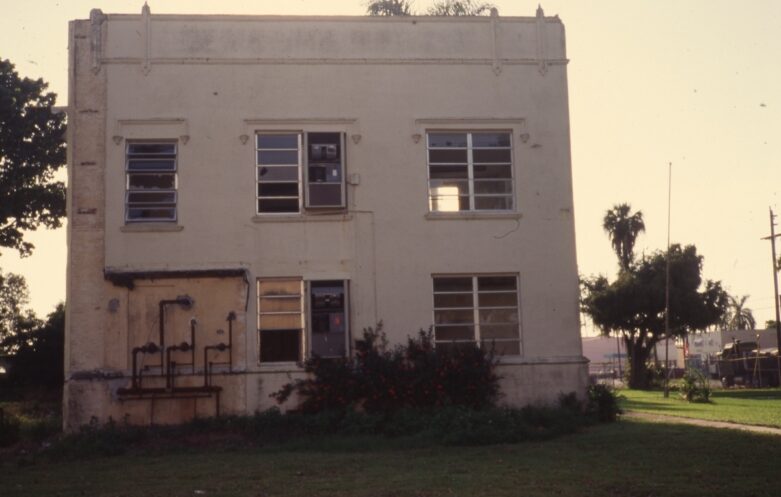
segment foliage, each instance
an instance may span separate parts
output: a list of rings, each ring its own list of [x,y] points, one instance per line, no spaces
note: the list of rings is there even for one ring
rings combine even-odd
[[[622,271],[628,271],[634,259],[634,246],[639,233],[646,231],[642,212],[638,211],[630,215],[631,207],[628,203],[622,204],[617,204],[611,209],[607,211],[603,220],[603,229],[608,235],[619,262],[619,266]]]
[[[8,358],[10,366],[6,382],[13,387],[28,387],[33,386],[54,389],[60,388],[63,383],[65,306],[61,302],[48,317],[45,323],[40,323],[34,328],[28,331],[9,336],[2,342],[2,346],[14,353]]]
[[[725,316],[726,326],[734,330],[751,330],[755,329],[756,321],[753,315],[753,311],[745,306],[749,296],[745,295],[738,298],[729,295],[728,312]]]
[[[280,403],[285,402],[295,391],[302,400],[300,409],[308,413],[356,407],[372,413],[393,411],[403,408],[423,408],[453,405],[480,409],[493,405],[499,394],[498,377],[495,372],[495,360],[492,351],[480,348],[473,344],[453,344],[435,348],[431,331],[421,331],[415,336],[408,338],[407,343],[389,350],[381,322],[376,329],[364,329],[362,340],[357,341],[355,356],[350,358],[326,359],[314,356],[304,364],[309,378],[290,383],[272,395]]]
[[[20,422],[15,416],[8,414],[0,407],[0,448],[12,445],[18,442],[20,438]]]
[[[616,280],[610,283],[604,276],[583,279],[581,307],[605,336],[615,332],[620,333],[625,343],[630,365],[629,387],[634,388],[648,388],[647,362],[655,345],[664,338],[665,324],[665,291],[667,252],[658,251],[650,256],[632,264],[628,270],[620,272]],[[670,247],[670,317],[670,337],[680,337],[704,329],[722,319],[727,307],[727,295],[719,282],[705,281],[702,291],[702,258],[693,246],[682,247],[676,244]]]
[[[59,227],[65,214],[65,185],[61,182],[53,180],[54,172],[65,164],[65,116],[52,111],[56,97],[55,93],[44,93],[48,85],[41,79],[20,78],[11,61],[0,59],[0,247],[16,248],[22,256],[29,255],[35,246],[23,239],[24,231],[35,231],[41,225],[50,228]]]
[[[494,5],[489,3],[479,3],[472,0],[438,0],[427,10],[427,14],[433,16],[476,16],[485,14],[490,12]]]
[[[587,399],[586,412],[599,422],[603,423],[616,421],[618,416],[622,411],[619,405],[619,400],[614,390],[606,385],[602,384],[589,385],[587,392]]]
[[[374,16],[408,16],[413,15],[410,2],[406,0],[374,0],[367,3],[367,14]]]
[[[0,270],[0,355],[14,353],[17,347],[12,339],[16,336],[21,336],[29,332],[36,327],[40,326],[40,322],[32,311],[24,309],[29,302],[29,292],[26,281],[23,276],[10,273],[4,274]]]
[[[711,389],[708,384],[708,380],[701,371],[693,368],[688,368],[683,377],[683,381],[680,387],[680,396],[689,402],[710,402]]]

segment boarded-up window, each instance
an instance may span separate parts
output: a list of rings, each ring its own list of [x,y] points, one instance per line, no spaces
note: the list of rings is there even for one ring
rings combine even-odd
[[[301,279],[262,279],[258,281],[258,326],[260,337],[260,356],[261,362],[293,362],[302,360],[304,319],[303,306],[303,284]]]

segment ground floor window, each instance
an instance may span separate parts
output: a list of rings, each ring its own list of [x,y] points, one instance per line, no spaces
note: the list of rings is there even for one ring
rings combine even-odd
[[[518,280],[517,275],[434,275],[433,280],[434,304],[434,333],[437,346],[447,346],[454,343],[474,342],[484,347],[493,347],[498,355],[520,355],[519,303]]]
[[[302,361],[305,357],[315,355],[322,357],[342,357],[346,355],[349,337],[348,288],[347,282],[343,280],[321,280],[305,281],[299,278],[258,279],[258,326],[260,342],[260,362],[293,362]]]

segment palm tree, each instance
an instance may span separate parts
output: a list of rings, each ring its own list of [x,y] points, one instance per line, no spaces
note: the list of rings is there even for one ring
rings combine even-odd
[[[751,330],[755,329],[756,322],[751,309],[746,307],[745,304],[749,296],[745,295],[739,298],[733,296],[729,296],[729,305],[730,313],[727,323],[730,329],[745,330]]]
[[[603,228],[608,235],[614,250],[618,258],[621,271],[627,271],[634,259],[634,247],[638,234],[645,231],[645,228],[642,212],[638,211],[630,215],[631,207],[628,203],[614,205],[613,208],[607,211],[603,220]]]

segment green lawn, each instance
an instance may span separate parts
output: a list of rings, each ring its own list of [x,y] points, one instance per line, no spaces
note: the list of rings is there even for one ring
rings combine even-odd
[[[622,408],[631,411],[721,421],[725,421],[746,424],[781,427],[781,389],[761,389],[747,390],[733,389],[731,390],[715,390],[712,394],[711,403],[688,403],[680,398],[677,392],[670,392],[670,398],[664,399],[662,391],[620,390],[619,394],[625,398],[621,400]]]
[[[0,463],[0,488],[4,497],[40,495],[65,496],[183,497],[188,496],[264,497],[287,496],[380,496],[488,496],[492,497],[575,496],[700,496],[705,495],[778,496],[778,463],[781,459],[781,437],[689,426],[649,423],[631,420],[592,428],[581,433],[545,442],[464,448],[458,447],[402,448],[378,438],[340,448],[322,443],[305,448],[220,450],[202,449],[155,455],[128,455],[109,458],[18,466]]]

